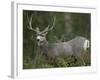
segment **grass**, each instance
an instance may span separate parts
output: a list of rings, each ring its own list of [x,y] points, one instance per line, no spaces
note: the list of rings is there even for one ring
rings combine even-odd
[[[81,64],[74,56],[60,57],[55,58],[57,59],[48,60],[44,55],[40,54],[37,55],[33,58],[35,59],[32,59],[28,56],[25,60],[24,58],[23,67],[25,69],[30,69],[43,68],[50,68],[63,67],[71,67],[84,66],[82,65]],[[91,65],[91,61],[90,52],[89,51],[91,50],[89,50],[84,54],[83,58],[86,64],[85,66],[90,66]]]

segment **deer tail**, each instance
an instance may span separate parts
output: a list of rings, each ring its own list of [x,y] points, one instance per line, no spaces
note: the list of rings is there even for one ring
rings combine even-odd
[[[85,52],[90,46],[90,44],[89,40],[85,40],[84,45],[83,46]]]

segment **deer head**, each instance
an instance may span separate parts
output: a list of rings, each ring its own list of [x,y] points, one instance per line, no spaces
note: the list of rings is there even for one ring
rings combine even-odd
[[[53,19],[54,17],[53,22],[53,23],[51,27],[50,26],[49,24],[43,31],[40,31],[39,27],[35,27],[37,28],[35,30],[32,26],[32,23],[33,13],[29,19],[28,14],[27,16],[28,24],[27,28],[32,31],[36,32],[36,37],[37,35],[36,39],[38,43],[38,46],[42,45],[43,42],[46,41],[46,37],[47,33],[53,29],[54,27],[55,22],[56,18],[54,15]]]

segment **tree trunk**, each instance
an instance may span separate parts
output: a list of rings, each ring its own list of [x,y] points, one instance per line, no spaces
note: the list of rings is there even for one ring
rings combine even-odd
[[[65,34],[69,36],[72,32],[72,23],[71,14],[69,13],[65,13],[64,17],[65,25]]]

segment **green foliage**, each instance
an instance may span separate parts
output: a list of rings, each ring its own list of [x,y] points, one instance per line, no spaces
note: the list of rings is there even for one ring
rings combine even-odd
[[[29,69],[33,68],[33,64],[32,61],[29,57],[23,61],[23,68],[25,69]]]
[[[91,31],[90,26],[90,14],[84,13],[74,13],[60,12],[56,12],[40,11],[33,11],[23,10],[23,69],[27,69],[40,68],[47,68],[62,67],[66,67],[81,66],[80,62],[75,59],[76,58],[72,56],[64,57],[59,57],[54,60],[50,61],[42,54],[41,55],[41,51],[38,50],[36,39],[36,33],[31,31],[27,29],[27,26],[29,26],[27,18],[28,15],[29,17],[33,14],[32,22],[32,26],[35,30],[37,26],[38,27],[40,28],[40,31],[44,30],[48,25],[52,26],[53,18],[53,16],[56,16],[56,22],[53,30],[48,33],[47,36],[46,36],[49,43],[61,42],[65,42],[72,39],[73,38],[77,36],[83,36],[90,40],[91,39],[90,34]],[[84,57],[84,61],[85,59],[86,66],[91,65],[91,59],[90,50],[88,50],[86,55]]]
[[[57,58],[55,62],[56,66],[59,67],[68,67],[69,66],[68,62],[63,59],[64,58]]]
[[[81,63],[83,62],[79,63],[81,62],[79,61],[73,56],[62,57],[58,57],[55,59],[49,60],[43,55],[39,54],[35,56],[34,60],[33,60],[28,57],[28,58],[24,60],[24,64],[23,65],[24,69],[28,69],[39,68],[48,68],[61,67],[72,67],[83,66]],[[90,56],[89,49],[86,53],[85,52],[83,57],[87,67],[88,66],[92,63],[90,63],[91,59],[90,61]]]

